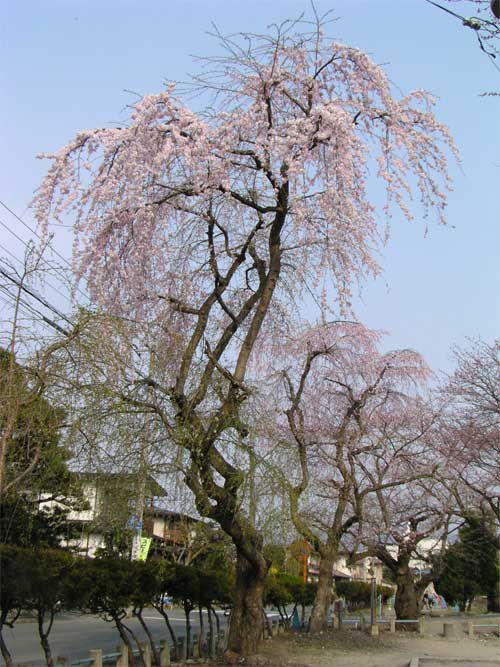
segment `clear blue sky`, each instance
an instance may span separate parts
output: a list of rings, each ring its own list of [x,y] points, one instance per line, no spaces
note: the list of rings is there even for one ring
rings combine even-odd
[[[499,222],[500,186],[500,98],[479,98],[482,91],[500,90],[500,75],[479,48],[473,32],[422,0],[318,0],[315,4],[320,13],[332,8],[339,19],[328,28],[332,36],[368,51],[378,63],[384,63],[391,78],[405,92],[422,87],[439,96],[437,116],[449,125],[462,154],[463,170],[454,167],[455,190],[450,197],[447,228],[432,227],[424,239],[425,224],[417,219],[412,225],[395,219],[392,236],[382,258],[386,274],[377,282],[366,285],[356,312],[367,325],[390,331],[389,345],[419,349],[435,369],[450,367],[449,346],[464,343],[464,337],[480,335],[488,341],[499,335],[500,313]],[[207,33],[213,21],[223,33],[243,31],[265,32],[268,25],[310,11],[308,2],[293,0],[134,0],[10,0],[2,4],[1,69],[0,198],[31,222],[31,213],[25,209],[48,163],[35,160],[35,154],[60,147],[77,131],[121,119],[125,105],[133,99],[124,89],[145,93],[159,90],[164,79],[183,79],[197,68],[190,55],[218,53],[218,45]],[[0,243],[20,255],[21,246],[0,227]],[[0,218],[26,238],[25,229],[2,209]],[[57,246],[69,256],[69,238],[62,233]],[[460,11],[462,2],[452,6]]]

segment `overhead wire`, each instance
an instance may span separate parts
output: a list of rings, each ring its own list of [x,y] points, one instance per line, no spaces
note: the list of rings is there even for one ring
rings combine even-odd
[[[22,219],[23,218],[10,208],[5,202],[0,199],[0,205],[6,210],[37,238],[41,241],[43,240],[42,236]],[[71,269],[73,268],[69,260],[56,250],[51,244],[50,248],[54,254],[58,257]],[[27,245],[25,241],[14,232],[4,223],[0,221],[0,224],[25,245]],[[88,297],[80,287],[76,286],[77,291],[86,299],[88,299]]]
[[[0,226],[4,227],[11,235],[23,244],[26,249],[29,249],[29,243],[24,239],[17,235],[5,222],[0,219]],[[46,265],[46,271],[50,271],[54,274],[59,275],[65,278],[64,274],[62,273],[62,269],[57,269],[51,266],[43,259]],[[63,294],[60,290],[48,281],[46,281],[50,286],[62,296],[70,303],[72,302],[71,298],[67,295]],[[8,254],[15,258],[19,263],[23,264],[23,261],[17,257],[10,251],[3,246],[1,246]],[[61,277],[59,282],[63,283],[64,281]],[[87,298],[85,294],[79,290],[84,297]]]
[[[8,302],[2,298],[3,302],[10,307],[19,303],[20,308],[31,317],[34,315],[59,332],[67,336],[69,335],[69,332],[43,313],[37,310],[33,305],[19,297],[14,296],[4,285],[0,285],[0,291],[9,297],[10,302]]]
[[[49,319],[45,314],[40,311],[31,303],[26,299],[25,299],[18,293],[17,295],[12,292],[6,285],[0,283],[0,290],[8,297],[10,301],[9,305],[12,307],[19,303],[21,307],[25,310],[25,312],[29,311],[30,315],[35,314],[39,318],[44,318]]]
[[[32,288],[26,285],[20,280],[12,275],[0,266],[0,275],[3,275],[7,279],[40,303],[50,310],[60,318],[73,325],[72,321],[64,314],[62,313],[46,299]]]
[[[72,328],[76,325],[71,319],[61,312],[43,296],[39,294],[33,289],[22,284],[22,282],[12,276],[0,266],[0,275],[2,275],[13,284],[43,305],[58,317],[65,320]],[[19,297],[14,296],[6,287],[0,284],[0,288],[4,293],[8,295],[11,300],[10,306],[17,301],[24,306],[25,313],[28,308],[31,316],[34,315],[59,332],[69,337],[69,332],[52,319],[48,317],[37,309],[28,301]],[[136,365],[124,364],[131,370],[137,371]]]
[[[29,248],[29,242],[24,239],[17,234],[13,229],[2,220],[0,220],[0,225],[5,229],[15,238],[26,248]],[[55,250],[51,247],[50,245],[51,250]]]
[[[23,264],[22,260],[21,260],[13,253],[7,248],[2,244],[0,242],[0,249],[1,249],[19,263],[22,264]]]
[[[59,317],[63,319],[73,326],[75,325],[68,317],[63,314],[44,297],[39,295],[34,291],[23,287],[24,291],[41,303]],[[6,204],[0,198],[0,204],[12,215],[27,229],[39,239],[42,240],[42,238],[38,232],[30,227],[27,223]],[[56,329],[61,333],[68,335],[67,331],[52,320],[40,312],[27,302],[27,306],[49,325]],[[25,246],[28,247],[27,242],[23,239],[0,219],[0,224]],[[55,249],[51,247],[54,253],[59,257],[71,268],[71,263],[59,253]],[[12,282],[16,282],[12,276],[8,275],[0,269],[0,273]],[[77,289],[87,300],[88,298],[78,286]],[[134,364],[130,369],[136,370]]]
[[[48,286],[71,304],[71,298],[66,294],[65,294],[60,290],[44,276],[44,281]],[[24,262],[7,248],[0,243],[0,249],[1,249],[20,264],[22,266],[24,266]],[[48,271],[52,270],[49,267]],[[0,256],[0,262],[2,259]]]
[[[2,206],[12,215],[27,229],[35,236],[40,240],[43,240],[41,235],[37,231],[31,227],[16,213],[4,202],[0,199],[0,205]],[[70,262],[54,248],[52,248],[53,252],[61,259],[71,268]]]
[[[0,225],[3,227],[25,246],[27,247],[28,245],[26,241],[22,238],[2,221],[1,219],[0,221]]]
[[[37,309],[29,302],[22,298],[20,294],[16,296],[11,293],[5,286],[0,285],[0,291],[10,299],[10,303],[0,296],[0,300],[10,308],[16,304],[31,318],[35,316],[49,326],[65,336],[69,337],[70,333],[56,322]],[[72,326],[74,326],[74,323],[49,302],[45,297],[39,294],[33,289],[23,284],[16,278],[0,266],[0,274],[12,283],[16,285],[22,292],[26,293]],[[4,202],[0,200],[0,204],[37,238],[42,241],[42,237],[34,230],[18,215],[9,207]],[[28,244],[15,232],[10,227],[0,220],[0,224],[27,248]],[[50,245],[51,250],[67,265],[71,268],[71,264],[56,250]],[[76,285],[76,289],[83,295],[86,300],[88,299],[87,295]],[[7,250],[8,254],[18,261],[20,260]],[[137,371],[132,364],[132,370]],[[52,286],[57,291],[61,294],[60,291]]]
[[[0,199],[0,204],[20,221],[21,221],[24,226],[37,236],[37,238],[41,239],[40,235],[36,231],[31,229],[28,225],[3,202]],[[15,237],[22,243],[27,247],[27,242],[16,234],[13,230],[0,219],[0,224]],[[65,318],[73,327],[74,323],[69,320],[55,309],[55,307],[51,306],[46,306],[48,307],[59,316]],[[70,266],[72,266],[63,257],[62,259]],[[79,289],[80,292],[87,298],[85,294]]]
[[[480,17],[465,17],[439,4],[433,0],[425,0],[430,4],[440,9],[461,21],[463,26],[470,28],[474,31],[478,40],[480,48],[489,58],[494,67],[500,72],[500,68],[495,61],[497,53],[487,50],[480,35],[480,32],[482,28],[488,29],[492,25],[495,29],[495,33],[490,33],[490,37],[498,37],[498,31],[497,26],[493,22]]]

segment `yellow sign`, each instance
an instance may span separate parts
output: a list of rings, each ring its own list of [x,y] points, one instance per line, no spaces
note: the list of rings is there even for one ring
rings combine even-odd
[[[152,540],[152,538],[144,537],[140,539],[140,543],[138,556],[138,560],[145,561],[146,561]]]

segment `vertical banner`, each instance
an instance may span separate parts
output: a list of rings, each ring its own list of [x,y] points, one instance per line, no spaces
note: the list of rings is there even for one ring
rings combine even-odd
[[[137,559],[142,561],[146,561],[149,550],[152,542],[152,538],[148,537],[141,537],[139,544],[139,551]]]

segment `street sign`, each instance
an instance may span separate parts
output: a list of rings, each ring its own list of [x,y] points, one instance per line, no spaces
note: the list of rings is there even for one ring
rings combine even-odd
[[[142,522],[138,516],[134,514],[130,516],[127,522],[127,526],[128,528],[137,532],[141,532],[142,526]]]

